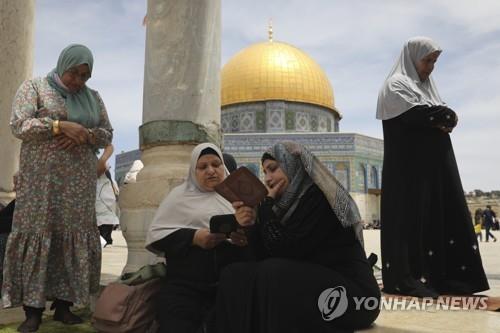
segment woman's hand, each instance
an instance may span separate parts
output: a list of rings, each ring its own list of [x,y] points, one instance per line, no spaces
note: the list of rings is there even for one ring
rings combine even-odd
[[[238,223],[239,224],[244,227],[250,226],[254,224],[256,214],[254,209],[250,207],[244,205],[244,203],[240,201],[232,203],[232,205],[235,210],[235,217]]]
[[[60,121],[59,124],[60,131],[79,145],[87,143],[89,139],[89,134],[87,129],[81,125],[77,123],[69,121]]]
[[[231,232],[230,237],[231,240],[234,245],[238,246],[243,247],[248,245],[248,241],[244,231],[243,229],[239,229],[235,232]]]
[[[76,142],[67,136],[63,134],[62,134],[55,137],[57,148],[61,150],[70,150],[74,148],[77,144]]]
[[[282,179],[271,188],[266,183],[265,185],[268,191],[268,192],[267,196],[272,197],[270,198],[276,199],[277,194],[280,193],[281,188],[285,185],[286,181],[283,179]]]
[[[107,165],[105,160],[99,159],[97,163],[97,176],[99,177],[103,174],[104,174],[107,169]]]
[[[212,233],[207,229],[198,229],[195,233],[193,237],[193,244],[204,249],[211,249],[215,247],[220,243],[226,239],[226,235],[222,233]]]

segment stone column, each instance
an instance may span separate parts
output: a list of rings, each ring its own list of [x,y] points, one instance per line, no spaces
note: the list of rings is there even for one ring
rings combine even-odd
[[[221,140],[220,125],[220,0],[201,1],[197,0],[148,0],[145,71],[144,80],[143,124],[139,127],[140,145],[144,167],[138,175],[136,183],[125,185],[120,195],[121,216],[120,221],[128,247],[128,260],[123,272],[131,272],[157,259],[143,248],[147,231],[158,206],[167,193],[185,179],[192,149],[196,144],[207,141],[219,144]]]
[[[19,155],[20,141],[12,135],[9,125],[13,99],[16,92],[21,83],[32,75],[35,0],[1,0],[0,5],[0,71],[1,75],[0,94],[0,157],[2,161],[0,171],[0,202],[5,203],[14,198],[12,176],[17,171],[19,164]]]

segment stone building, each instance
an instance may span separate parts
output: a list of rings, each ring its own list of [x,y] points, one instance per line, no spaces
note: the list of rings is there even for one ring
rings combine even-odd
[[[380,220],[380,193],[383,152],[383,141],[378,139],[355,133],[340,133],[340,122],[343,116],[336,106],[332,87],[325,73],[317,63],[301,50],[286,43],[274,41],[270,38],[267,42],[257,43],[245,48],[230,59],[221,70],[221,123],[224,140],[224,151],[233,155],[240,165],[245,165],[257,175],[262,176],[260,161],[263,151],[279,140],[292,140],[304,144],[320,159],[349,191],[359,206],[361,215],[366,223]]]
[[[238,53],[226,63],[221,72],[221,125],[223,133],[223,149],[235,157],[239,165],[244,165],[257,175],[262,176],[260,158],[265,150],[276,142],[282,140],[292,140],[304,144],[318,157],[350,192],[359,207],[363,220],[367,223],[380,220],[380,194],[383,153],[383,140],[356,133],[340,133],[340,123],[343,115],[336,106],[332,87],[326,74],[316,62],[300,49],[286,43],[274,41],[270,37],[269,41],[251,45]],[[128,152],[129,156],[117,155],[120,167],[116,175],[126,173],[126,163],[131,164],[137,153]]]

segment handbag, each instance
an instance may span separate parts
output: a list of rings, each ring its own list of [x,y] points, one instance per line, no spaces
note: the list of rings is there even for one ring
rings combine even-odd
[[[154,299],[155,294],[159,292],[162,282],[161,276],[165,276],[166,271],[165,264],[160,264],[144,266],[136,272],[132,273],[127,273],[121,276],[118,282],[112,283],[106,286],[97,300],[95,310],[92,317],[92,325],[99,333],[157,333],[158,326],[155,320],[156,316],[156,305]]]

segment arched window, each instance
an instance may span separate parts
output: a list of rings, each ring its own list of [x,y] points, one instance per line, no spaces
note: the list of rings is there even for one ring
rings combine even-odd
[[[379,187],[378,175],[378,171],[375,166],[373,166],[371,167],[369,188],[378,189]]]
[[[367,193],[368,191],[368,174],[367,165],[365,164],[360,164],[360,169],[361,185],[361,189],[363,193]]]
[[[342,184],[345,189],[349,191],[350,190],[349,173],[349,169],[346,163],[341,162],[336,164],[334,174],[338,181]]]

